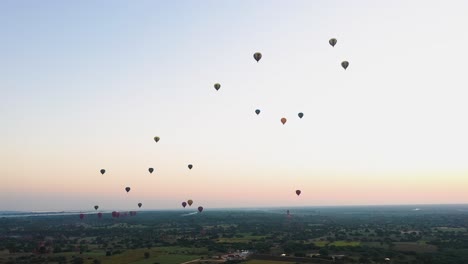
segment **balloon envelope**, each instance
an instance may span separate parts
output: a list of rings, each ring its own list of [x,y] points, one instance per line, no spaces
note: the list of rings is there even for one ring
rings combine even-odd
[[[301,112],[299,113],[298,114],[299,118],[301,118],[305,115]]]
[[[160,137],[156,136],[154,138],[155,142],[158,142],[160,139]]]
[[[200,213],[203,211],[203,207],[201,206],[200,207],[199,205],[198,210]]]
[[[347,61],[343,61],[341,64],[342,67],[346,70],[349,65],[349,62]]]
[[[296,194],[299,196],[301,194],[301,190],[296,190]]]
[[[100,207],[97,205],[95,205],[94,208],[96,210]]]
[[[255,112],[258,116],[259,115],[261,111],[258,109],[256,109]]]
[[[185,208],[187,204],[186,202],[182,202],[182,206]]]
[[[214,86],[215,89],[218,90],[220,89],[221,85],[219,83],[215,83]]]
[[[332,37],[329,41],[329,43],[333,48],[337,43],[337,39],[333,38]]]
[[[190,207],[193,203],[193,200],[188,200],[187,202]]]
[[[105,169],[101,169],[100,172],[102,174],[104,174],[106,172]]]
[[[254,58],[257,62],[262,58],[262,54],[260,52],[256,52],[253,56],[254,56]]]
[[[190,163],[188,166],[189,169],[192,169],[193,167],[192,163],[191,165]]]
[[[281,117],[281,123],[284,125],[287,121],[287,119],[283,117],[282,119]]]
[[[141,208],[142,204],[143,203],[138,203],[138,207]]]
[[[130,191],[130,187],[126,187],[125,189],[127,193]]]
[[[151,174],[154,170],[153,168],[149,168],[148,170]]]

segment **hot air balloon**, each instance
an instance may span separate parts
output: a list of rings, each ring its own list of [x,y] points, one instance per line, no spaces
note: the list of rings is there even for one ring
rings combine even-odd
[[[188,167],[190,170],[194,167],[193,166],[192,164],[189,164]]]
[[[101,219],[103,215],[100,211],[97,215],[99,219]]]
[[[143,203],[138,203],[138,207],[141,208],[142,204]]]
[[[199,205],[198,210],[200,214],[203,210],[203,207],[201,206],[200,207]]]
[[[329,41],[329,44],[333,47],[336,45],[337,41],[337,39],[333,38],[332,37]]]
[[[256,52],[256,54],[255,52],[253,56],[254,58],[257,62],[262,58],[262,54],[260,52]]]
[[[301,112],[299,113],[298,114],[299,118],[301,118],[305,115]]]
[[[154,139],[156,143],[160,140],[160,137],[156,136],[155,135]]]
[[[281,117],[281,123],[284,125],[287,121],[287,119],[283,117],[282,119]]]
[[[346,70],[349,65],[349,62],[347,61],[343,61],[341,64],[342,67]]]
[[[148,170],[151,174],[154,170],[153,168],[149,168]]]
[[[215,83],[214,86],[215,89],[218,90],[220,89],[221,85],[219,83]]]
[[[85,215],[82,213],[80,213],[79,217],[81,220],[84,219]]]
[[[131,188],[130,187],[126,187],[125,189],[127,193],[129,192]]]
[[[296,190],[296,194],[299,196],[301,194],[301,190]]]
[[[182,206],[185,208],[187,204],[185,201],[183,203],[182,201]]]
[[[96,210],[100,207],[97,205],[95,205],[94,208]]]
[[[259,115],[261,111],[258,109],[256,109],[255,112],[258,116]]]
[[[193,200],[188,200],[187,202],[190,207],[193,203]]]
[[[106,172],[105,169],[101,169],[100,172],[102,175]]]

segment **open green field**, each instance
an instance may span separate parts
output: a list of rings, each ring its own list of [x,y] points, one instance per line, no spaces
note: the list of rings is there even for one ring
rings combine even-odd
[[[467,229],[462,227],[457,228],[453,227],[435,227],[434,230],[442,231],[447,232],[467,232]]]
[[[247,243],[256,240],[262,239],[266,237],[267,236],[256,236],[249,234],[242,234],[242,237],[225,238],[225,237],[220,238],[216,241],[219,243]]]
[[[435,252],[438,250],[436,246],[418,242],[395,242],[394,245],[394,249],[398,251],[402,251],[406,252],[411,251],[419,253],[430,253]]]
[[[336,241],[329,244],[329,245],[333,245],[338,247],[351,246],[351,247],[360,246],[361,244],[361,242],[357,241],[344,241],[340,240],[342,241]]]
[[[105,256],[105,251],[98,251],[86,252],[82,254],[78,254],[77,252],[57,253],[56,256],[66,256],[69,260],[73,256],[78,256],[83,258],[86,264],[91,264],[94,259],[98,259],[104,264],[108,263],[123,264],[131,263],[138,264],[152,264],[156,262],[167,264],[177,264],[193,260],[198,259],[208,253],[208,249],[203,248],[173,247],[156,247],[149,249],[142,249],[126,250],[122,253],[109,256]],[[144,256],[145,252],[149,252],[150,256],[147,260]]]

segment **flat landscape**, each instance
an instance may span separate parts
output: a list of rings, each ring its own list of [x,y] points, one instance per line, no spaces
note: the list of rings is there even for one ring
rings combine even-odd
[[[114,217],[105,212],[100,220],[95,213],[89,213],[82,219],[72,214],[59,214],[49,215],[17,213],[3,213],[0,219],[0,263],[73,263],[125,263],[142,264],[219,263],[274,264],[303,263],[404,263],[410,264],[429,263],[468,263],[468,212],[458,209],[467,209],[468,205],[449,205],[445,206],[419,206],[422,210],[414,211],[411,206],[291,208],[269,208],[253,210],[227,209],[210,210],[184,217],[184,211],[139,211],[136,216]],[[287,215],[286,210],[290,210],[292,217]]]

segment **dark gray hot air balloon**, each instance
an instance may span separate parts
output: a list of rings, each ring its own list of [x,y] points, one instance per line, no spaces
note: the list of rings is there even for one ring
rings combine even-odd
[[[258,109],[256,109],[255,112],[258,116],[259,115],[261,111]]]
[[[138,203],[138,207],[141,208],[142,204],[143,203]]]
[[[100,172],[102,175],[106,172],[105,169],[101,169]]]
[[[215,83],[214,86],[215,89],[218,90],[220,89],[221,85],[219,83]]]
[[[343,61],[341,64],[342,67],[346,70],[349,65],[349,62],[347,61]]]
[[[97,205],[95,205],[94,208],[96,210],[100,207]]]
[[[126,187],[125,189],[127,193],[129,192],[131,188],[130,187]]]
[[[188,167],[190,170],[194,167],[193,166],[192,164],[189,164]]]
[[[298,114],[299,118],[301,118],[305,115],[301,112],[299,113]]]
[[[153,173],[154,169],[153,168],[149,168],[148,171],[151,173]]]
[[[154,139],[156,143],[160,140],[160,137],[156,136],[155,135]]]
[[[257,62],[262,58],[262,54],[260,52],[256,52],[253,56],[254,58]]]
[[[329,43],[333,48],[337,43],[337,39],[333,38],[332,37],[329,41]]]

